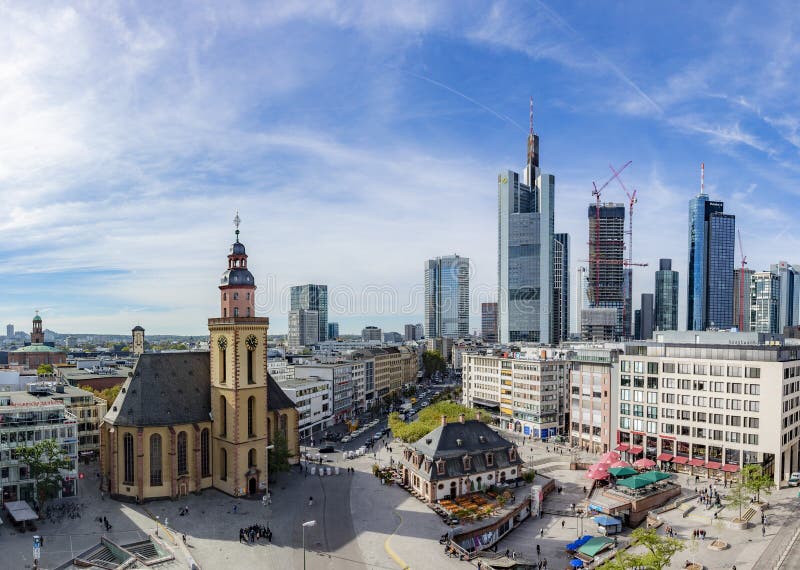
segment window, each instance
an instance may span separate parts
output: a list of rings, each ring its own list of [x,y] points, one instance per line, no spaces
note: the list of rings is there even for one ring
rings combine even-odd
[[[650,374],[658,374],[658,363],[656,362],[648,362],[647,365],[647,373]]]
[[[756,434],[743,434],[743,442],[750,445],[758,445],[758,435]]]
[[[227,451],[223,447],[220,451],[220,480],[227,480]]]
[[[655,406],[647,406],[647,417],[653,419],[657,419],[658,417],[658,408]]]
[[[255,437],[254,425],[255,403],[255,398],[252,396],[248,398],[247,405],[247,421],[248,437]]]
[[[698,364],[694,364],[693,369],[693,373],[697,375],[704,375],[707,373],[707,369],[706,365]]]
[[[468,454],[463,457],[463,467],[465,471],[470,470],[471,468],[471,458]]]
[[[634,373],[643,373],[643,362],[641,361],[634,361]]]
[[[132,485],[134,482],[134,441],[132,433],[126,433],[123,438],[124,475],[123,483],[127,485]]]
[[[675,363],[668,362],[664,362],[663,364],[662,362],[662,372],[667,373],[674,373],[675,371]]]
[[[240,316],[239,315],[239,309],[238,307],[234,307],[234,312],[233,316],[236,317]]]
[[[630,372],[630,361],[626,360],[621,360],[620,363],[620,368],[622,372]]]
[[[647,388],[650,389],[658,389],[658,378],[656,377],[648,377],[647,380]]]
[[[687,374],[690,373],[691,368],[690,364],[683,363],[679,363],[678,366],[678,372],[683,374]]]
[[[647,395],[647,403],[652,404],[656,404],[658,401],[658,393],[656,392],[648,392]]]
[[[206,428],[201,431],[201,477],[208,477],[211,475],[210,466],[210,435],[209,430]]]
[[[740,436],[739,432],[726,432],[726,441],[734,443],[738,443],[740,440]]]
[[[643,420],[639,419],[634,419],[633,422],[633,430],[636,431],[644,431]]]
[[[492,467],[494,464],[493,458],[493,454],[491,453],[487,453],[486,456],[486,460],[487,466]]]
[[[662,403],[674,404],[676,400],[675,394],[662,394]]]
[[[662,381],[662,387],[665,388],[669,388],[673,389],[676,385],[675,380],[674,378],[663,378]]]
[[[219,422],[220,436],[225,437],[227,433],[226,429],[227,427],[227,408],[226,399],[224,396],[220,396],[220,410],[218,422]]]
[[[177,440],[177,464],[178,476],[188,474],[187,455],[187,435],[185,431],[181,431],[178,435]]]
[[[437,470],[437,475],[444,475],[445,473],[445,461],[440,459],[441,460],[437,460],[436,464]]]
[[[756,367],[745,367],[745,377],[748,378],[760,378],[760,368]]]
[[[634,416],[643,417],[644,413],[644,406],[640,405],[634,405],[633,408],[633,414]]]
[[[753,417],[745,417],[744,420],[744,427],[757,429],[758,427],[759,429],[759,418]]]
[[[759,411],[760,405],[758,401],[745,401],[744,404],[744,410],[746,411],[757,412]]]
[[[253,350],[248,349],[246,358],[247,378],[247,384],[254,384],[253,373]]]
[[[726,405],[727,409],[734,410],[741,410],[741,401],[739,400],[730,400],[730,399],[726,401]]]
[[[732,426],[735,427],[739,427],[741,424],[741,417],[737,415],[738,416],[726,416],[726,425]]]
[[[644,400],[644,395],[643,391],[639,390],[634,390],[634,401],[637,402],[643,402]]]
[[[742,384],[740,383],[728,383],[727,386],[727,392],[730,393],[741,394],[742,392]]]
[[[162,440],[160,434],[153,434],[150,438],[150,486],[161,486],[163,482],[162,479]]]
[[[634,376],[634,387],[639,388],[643,388],[644,386],[644,378],[641,376]]]
[[[630,393],[631,391],[628,389],[622,389],[620,393],[620,399],[623,401],[630,401],[631,398]]]
[[[621,429],[630,429],[630,418],[627,417],[623,417],[619,419]]]
[[[652,421],[648,421],[647,423],[646,421],[646,430],[648,433],[655,434],[657,430],[657,422]]]
[[[226,374],[227,370],[226,361],[226,349],[220,349],[220,377],[219,381],[223,384],[226,383]]]
[[[626,375],[623,375],[620,382],[621,386],[631,386],[631,377]]]
[[[760,395],[760,385],[756,384],[745,384],[745,392],[746,394],[755,395]]]
[[[248,452],[248,467],[255,467],[257,464],[257,453],[255,449],[250,449]]]
[[[691,381],[687,379],[679,379],[678,382],[678,388],[684,390],[689,390],[691,387]]]
[[[621,403],[620,406],[620,414],[623,415],[629,415],[630,413],[630,404],[625,403]]]
[[[233,300],[238,300],[238,292],[234,292],[233,295]]]
[[[725,371],[724,366],[720,365],[711,365],[710,370],[712,376],[723,376]]]
[[[662,423],[662,431],[666,434],[673,434],[675,433],[674,424]]]

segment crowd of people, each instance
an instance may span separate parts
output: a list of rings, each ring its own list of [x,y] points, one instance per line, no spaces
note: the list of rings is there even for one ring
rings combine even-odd
[[[257,524],[244,528],[240,528],[239,535],[239,543],[252,544],[263,538],[267,539],[271,544],[272,532],[269,526],[265,527]]]

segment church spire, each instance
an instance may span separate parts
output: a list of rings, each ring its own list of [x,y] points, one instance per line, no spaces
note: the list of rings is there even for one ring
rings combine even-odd
[[[239,212],[237,209],[235,216],[233,220],[236,229],[235,231],[236,239],[236,243],[239,243],[239,226],[241,221],[239,216]]]

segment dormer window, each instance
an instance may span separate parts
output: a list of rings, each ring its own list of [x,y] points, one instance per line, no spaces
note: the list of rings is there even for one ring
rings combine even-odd
[[[509,449],[509,459],[511,462],[515,461],[517,457],[516,454],[516,449],[512,447],[512,448]]]
[[[494,460],[493,453],[487,453],[486,456],[486,462],[488,467],[490,467],[494,466]]]
[[[444,475],[445,473],[445,461],[441,459],[436,462],[437,474],[438,475]]]
[[[430,460],[425,460],[425,465],[424,469],[425,471],[429,471],[431,468],[432,464]]]
[[[463,457],[463,462],[464,470],[467,471],[471,469],[471,458],[468,454]]]

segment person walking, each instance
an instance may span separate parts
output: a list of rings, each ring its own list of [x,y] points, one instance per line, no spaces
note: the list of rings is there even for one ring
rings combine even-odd
[[[308,503],[309,507],[313,506],[313,496],[311,496],[309,497],[309,501]]]
[[[544,530],[543,526],[541,529],[540,527],[540,537],[542,537],[543,539]]]
[[[565,520],[562,519],[561,524],[562,529],[564,529],[565,525]]]
[[[541,553],[541,547],[538,543],[536,546],[537,557],[539,557]]]

